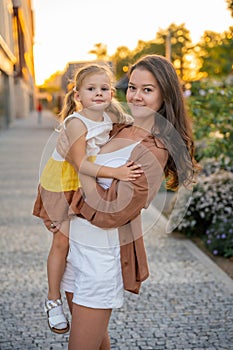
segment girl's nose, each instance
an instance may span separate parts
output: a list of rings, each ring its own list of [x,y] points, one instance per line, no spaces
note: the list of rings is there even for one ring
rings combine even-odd
[[[97,93],[98,97],[100,95],[102,95],[102,90],[101,89],[97,89],[96,95]]]

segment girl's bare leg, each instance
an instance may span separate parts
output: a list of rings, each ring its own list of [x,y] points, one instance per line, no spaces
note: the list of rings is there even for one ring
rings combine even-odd
[[[66,264],[66,259],[68,251],[69,245],[69,237],[59,231],[53,234],[53,240],[51,248],[49,254],[47,262],[48,287],[48,300],[55,300],[61,297],[60,292],[60,285],[65,268]]]
[[[45,302],[45,311],[47,312],[48,322],[50,328],[53,332],[61,334],[67,332],[69,329],[69,324],[67,319],[64,313],[62,303],[59,299],[61,298],[60,287],[61,282],[64,272],[66,264],[66,258],[68,253],[69,245],[68,231],[69,223],[65,222],[63,226],[62,224],[60,230],[53,234],[53,239],[48,258],[47,263],[48,289],[48,296]]]
[[[79,305],[73,303],[72,310],[72,319],[68,350],[110,350],[110,343],[107,331],[109,321],[111,314],[112,309],[95,309],[86,307]]]

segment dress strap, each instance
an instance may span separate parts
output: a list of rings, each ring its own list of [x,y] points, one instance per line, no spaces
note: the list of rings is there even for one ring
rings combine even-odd
[[[109,122],[112,123],[112,120],[109,115],[105,112],[103,114],[104,120],[105,122]]]
[[[62,124],[63,124],[64,129],[66,129],[66,122],[71,119],[75,118],[82,119],[80,117],[80,113],[79,115],[76,111],[76,113],[74,113],[65,118],[65,119]]]

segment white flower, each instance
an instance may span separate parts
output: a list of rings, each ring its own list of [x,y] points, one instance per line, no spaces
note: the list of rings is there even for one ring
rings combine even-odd
[[[199,93],[201,96],[205,96],[206,95],[206,91],[202,89],[201,90],[200,88]]]

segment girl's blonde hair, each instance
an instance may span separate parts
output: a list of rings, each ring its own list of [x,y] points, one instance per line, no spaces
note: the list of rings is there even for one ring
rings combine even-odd
[[[70,85],[70,89],[65,96],[63,106],[61,111],[59,114],[59,119],[62,121],[75,112],[81,110],[82,108],[81,104],[78,104],[74,97],[75,91],[79,90],[84,79],[89,75],[95,73],[104,73],[108,76],[111,85],[111,89],[115,92],[114,83],[114,76],[110,66],[104,63],[102,64],[92,63],[94,64],[86,64],[79,68],[75,74],[74,78]],[[114,113],[117,117],[118,123],[123,123],[130,122],[129,117],[124,110],[120,103],[119,103],[114,97],[108,107],[106,108],[106,112]]]

